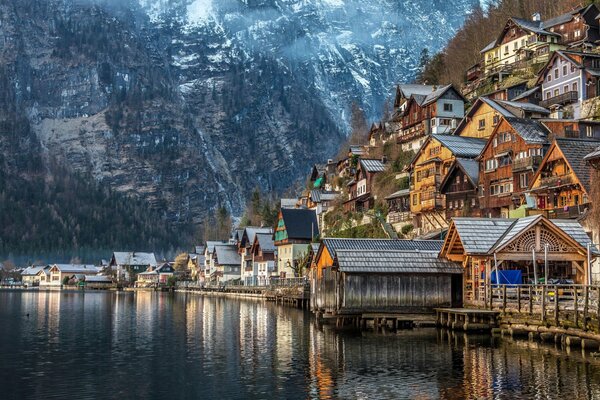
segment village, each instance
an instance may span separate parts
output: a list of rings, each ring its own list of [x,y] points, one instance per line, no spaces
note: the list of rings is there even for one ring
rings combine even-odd
[[[281,198],[276,224],[233,227],[230,236],[204,242],[172,261],[159,261],[153,253],[133,251],[116,252],[98,265],[64,264],[35,265],[21,270],[21,278],[4,285],[43,289],[173,290],[263,295],[267,298],[309,308],[319,319],[331,319],[339,326],[387,326],[416,325],[427,314],[439,325],[463,329],[493,329],[499,315],[516,317],[511,329],[536,333],[576,331],[600,341],[600,211],[594,202],[600,194],[600,11],[594,4],[548,19],[535,14],[529,19],[509,18],[495,40],[481,50],[481,61],[465,72],[466,82],[461,88],[452,85],[398,84],[390,117],[371,125],[365,143],[349,143],[341,158],[325,160],[308,171],[305,188],[296,198]]]

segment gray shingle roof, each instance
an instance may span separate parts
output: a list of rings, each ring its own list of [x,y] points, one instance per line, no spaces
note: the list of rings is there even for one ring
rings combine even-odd
[[[497,101],[502,105],[504,105],[524,110],[525,111],[538,113],[548,115],[550,114],[550,110],[535,104],[531,103],[512,101]]]
[[[385,169],[385,165],[378,159],[361,159],[360,162],[362,167],[365,171],[372,172],[383,172]]]
[[[547,136],[548,130],[539,122],[534,120],[521,118],[512,117],[506,119],[513,128],[519,135],[524,141],[530,144],[543,144],[547,143]]]
[[[600,146],[595,149],[595,150],[588,154],[584,157],[584,160],[588,161],[600,157]]]
[[[404,189],[393,193],[385,198],[386,200],[391,199],[393,199],[401,197],[405,197],[410,195],[410,189]]]
[[[458,158],[457,156],[456,161],[462,168],[474,185],[476,186],[478,185],[479,171],[479,162],[472,159]]]
[[[542,218],[540,214],[535,216],[532,216],[521,218],[515,221],[509,228],[504,235],[498,242],[494,248],[498,248],[502,247],[524,231],[534,224],[540,219]]]
[[[422,105],[430,104],[431,103],[436,101],[442,96],[449,90],[453,87],[452,86],[451,83],[447,85],[439,88],[432,92],[428,94],[421,104]]]
[[[242,245],[247,246],[245,247],[250,247],[254,241],[256,233],[257,234],[267,234],[272,235],[273,231],[274,230],[270,227],[257,227],[249,226],[244,229],[244,233],[242,236],[243,238],[247,237],[247,243],[244,238]]]
[[[227,242],[223,241],[207,241],[206,244],[206,248],[207,248],[209,253],[213,253],[216,245],[220,245],[227,244]]]
[[[140,252],[114,252],[113,255],[117,265],[157,265],[157,261],[154,253]]]
[[[22,276],[33,276],[37,275],[40,271],[48,267],[46,266],[30,266],[23,270],[21,273]]]
[[[293,198],[283,198],[280,200],[280,204],[281,208],[295,208],[296,204],[298,200]]]
[[[494,40],[484,47],[480,52],[480,53],[484,53],[492,49],[496,46],[496,39],[494,39]]]
[[[335,238],[323,238],[322,243],[333,257],[338,250],[370,250],[374,251],[395,250],[409,251],[414,250],[440,252],[444,241],[436,240],[415,240],[393,239],[357,239]]]
[[[61,272],[65,273],[95,273],[99,272],[100,268],[93,265],[73,264],[54,264]]]
[[[535,86],[535,87],[524,92],[517,96],[512,99],[512,102],[516,102],[516,101],[524,99],[535,93],[537,91],[541,90],[541,87],[539,86]]]
[[[467,218],[455,217],[453,222],[459,236],[464,249],[467,254],[487,254],[494,246],[516,220],[514,219],[490,218]]]
[[[473,158],[477,157],[481,152],[486,144],[486,140],[477,138],[459,136],[453,135],[435,134],[431,136],[452,152],[456,157]]]
[[[297,239],[298,240],[309,240],[319,235],[319,227],[315,211],[307,209],[282,209],[281,211],[288,237],[291,240]]]
[[[237,246],[235,245],[223,244],[225,245],[216,245],[215,249],[217,260],[218,265],[241,265],[241,258],[237,250]]]
[[[427,95],[433,91],[434,85],[408,84],[399,84],[398,87],[402,93],[405,98],[409,98],[413,94],[423,95]]]
[[[590,191],[591,179],[590,172],[591,168],[586,162],[585,157],[596,149],[600,142],[596,141],[581,139],[556,138],[556,144],[560,149],[578,179],[588,192]]]
[[[352,273],[390,273],[395,274],[399,273],[436,274],[462,274],[463,270],[460,264],[443,259],[438,258],[437,252],[431,252],[387,250],[381,251],[349,250],[338,250],[336,256],[337,263],[341,272]]]
[[[588,244],[592,244],[592,241],[579,222],[575,220],[568,220],[554,219],[550,221],[559,228],[570,236],[586,249]],[[592,248],[592,252],[596,254],[600,254],[598,247],[594,245]]]
[[[276,247],[274,244],[273,235],[271,234],[259,233],[256,235],[256,239],[262,251],[267,252],[271,252],[275,251]]]

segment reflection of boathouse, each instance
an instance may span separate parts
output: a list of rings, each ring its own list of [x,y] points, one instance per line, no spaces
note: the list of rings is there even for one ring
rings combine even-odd
[[[591,246],[591,241],[577,220],[550,220],[541,215],[518,219],[484,218],[455,218],[451,224],[440,255],[443,259],[462,263],[464,270],[464,296],[465,302],[479,303],[486,299],[486,291],[495,266],[500,270],[520,270],[523,281],[514,283],[539,283],[546,277],[579,284],[589,283],[590,279],[589,261],[597,255],[597,250]]]

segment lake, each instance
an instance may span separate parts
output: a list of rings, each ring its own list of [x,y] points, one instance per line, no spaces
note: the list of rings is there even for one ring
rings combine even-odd
[[[115,398],[124,399],[272,399],[342,398],[347,399],[469,399],[496,398],[500,399],[561,398],[577,399],[600,398],[600,360],[580,351],[567,352],[553,346],[479,335],[454,334],[434,329],[405,330],[398,333],[337,333],[328,326],[318,326],[307,312],[257,300],[243,300],[178,293],[38,292],[0,291],[0,399],[48,399],[52,398],[99,399]]]

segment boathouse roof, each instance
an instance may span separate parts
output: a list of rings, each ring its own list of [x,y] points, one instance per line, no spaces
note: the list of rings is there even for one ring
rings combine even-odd
[[[334,238],[324,238],[322,242],[324,246],[328,249],[330,255],[334,256],[339,250],[376,251],[386,251],[390,250],[409,251],[419,250],[420,251],[425,251],[440,252],[444,241],[438,240],[417,240],[395,239],[356,239]]]
[[[376,251],[354,250],[338,250],[336,256],[336,261],[340,271],[348,273],[391,273],[395,274],[399,273],[424,274],[462,274],[463,270],[460,264],[443,259],[438,257],[438,253],[433,251],[418,251],[394,250]]]

